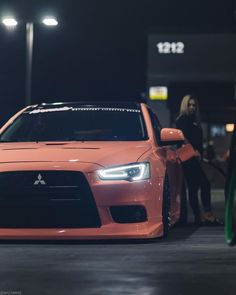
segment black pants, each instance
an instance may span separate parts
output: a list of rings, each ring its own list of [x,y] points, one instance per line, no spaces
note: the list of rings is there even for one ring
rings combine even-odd
[[[201,189],[201,199],[204,211],[206,212],[211,211],[211,186],[209,181],[205,173],[202,168],[201,163],[198,158],[193,158],[183,163],[183,168],[188,188],[189,194],[189,199],[190,205],[196,218],[200,217],[200,209],[198,197],[198,190]]]

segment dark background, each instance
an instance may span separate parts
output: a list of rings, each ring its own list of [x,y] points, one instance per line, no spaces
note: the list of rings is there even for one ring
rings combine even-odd
[[[220,26],[210,30],[205,29],[205,33],[201,33],[201,29],[189,31],[188,33],[165,34],[157,32],[153,34],[149,34],[148,43],[148,59],[147,82],[147,86],[166,86],[168,89],[168,99],[167,104],[175,117],[178,112],[182,97],[188,93],[194,94],[199,99],[202,115],[207,119],[209,111],[215,113],[215,120],[221,121],[223,116],[223,121],[231,120],[234,121],[235,117],[235,94],[236,66],[236,33],[231,33],[229,28],[224,33],[220,32]],[[160,42],[178,42],[180,41],[184,43],[184,54],[167,54],[159,53],[156,45]],[[217,111],[221,112],[220,117]],[[233,25],[231,31],[233,30]]]
[[[178,0],[167,0],[163,1],[153,0],[85,0],[29,1],[20,0],[16,1],[0,1],[0,16],[10,11],[19,19],[23,21],[31,20],[35,21],[33,68],[32,103],[56,101],[99,100],[134,100],[140,97],[141,93],[147,91],[147,41],[148,33],[157,31],[194,32],[231,32],[235,30],[235,4],[233,0],[204,0],[196,1]],[[4,26],[0,25],[0,97],[1,101],[0,118],[1,123],[18,109],[24,106],[25,96],[25,28],[22,22],[14,32],[8,32]],[[36,24],[45,14],[56,16],[60,25],[56,28],[47,28],[40,24]]]
[[[154,82],[158,78],[163,80],[165,77],[169,80],[174,82],[189,81],[196,81],[200,82],[211,81],[234,81],[236,76],[236,33],[230,34],[212,34],[197,34],[155,34],[149,36],[148,45],[148,63],[149,81],[153,77]],[[169,53],[160,53],[156,45],[160,43],[163,43],[168,46],[173,42],[178,43],[181,41],[184,47],[182,53],[171,53],[171,48],[164,48],[167,50],[169,49]]]

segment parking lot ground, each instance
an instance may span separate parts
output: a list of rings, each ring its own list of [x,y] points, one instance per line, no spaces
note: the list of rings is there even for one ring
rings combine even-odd
[[[21,241],[13,242],[5,241],[0,244],[0,295],[12,294],[25,295],[31,294],[38,295],[52,294],[87,295],[119,295],[131,294],[140,295],[154,295],[158,294],[172,295],[176,294],[181,295],[209,294],[236,295],[236,247],[230,247],[226,245],[224,237],[224,227],[220,226],[196,227],[191,223],[191,211],[190,213],[190,223],[184,227],[174,227],[166,239],[157,239],[150,242],[128,241],[72,242],[45,242]],[[223,216],[224,204],[221,192],[217,191],[214,195],[214,207],[219,215]]]

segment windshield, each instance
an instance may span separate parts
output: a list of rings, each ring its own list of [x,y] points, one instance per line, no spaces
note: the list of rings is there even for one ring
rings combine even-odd
[[[18,117],[2,134],[0,138],[0,142],[10,142],[55,141],[136,141],[148,139],[142,115],[140,110],[134,109],[87,107],[80,108],[70,107],[63,107],[59,108],[37,109],[25,112]]]

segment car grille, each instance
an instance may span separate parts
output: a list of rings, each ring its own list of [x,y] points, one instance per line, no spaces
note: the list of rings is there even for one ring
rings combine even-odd
[[[81,172],[69,171],[19,171],[15,172],[0,172],[0,227],[9,228],[93,228],[102,226],[100,220],[95,202],[87,180]]]

